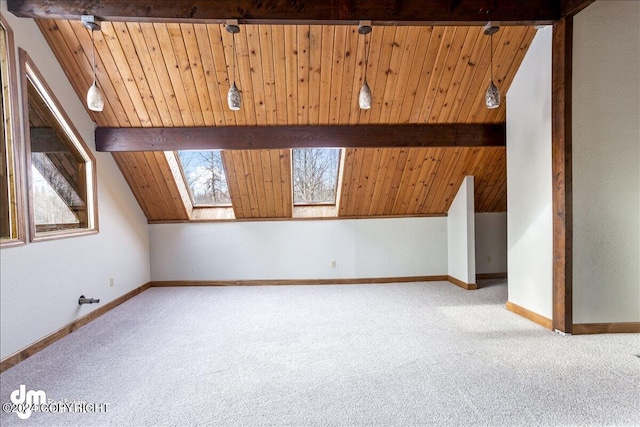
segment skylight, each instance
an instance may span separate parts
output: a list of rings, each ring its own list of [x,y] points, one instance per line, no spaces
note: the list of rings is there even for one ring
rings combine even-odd
[[[189,188],[194,205],[229,205],[231,201],[221,154],[220,150],[207,150],[205,151],[178,151],[178,157],[180,161],[188,188]]]
[[[337,188],[340,153],[341,149],[324,149],[315,148],[311,149],[292,149],[293,181],[294,204],[335,204]]]

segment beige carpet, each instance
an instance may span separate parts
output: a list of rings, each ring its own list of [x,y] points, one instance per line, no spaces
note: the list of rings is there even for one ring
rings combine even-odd
[[[27,390],[43,390],[52,401],[74,401],[89,404],[108,404],[106,413],[34,413],[26,420],[2,411],[0,425],[98,426],[225,425],[246,426],[269,425],[480,425],[484,426],[599,425],[640,425],[640,335],[562,336],[555,334],[505,310],[506,284],[494,281],[477,291],[466,291],[444,282],[379,285],[248,287],[152,288],[0,375],[0,402],[10,403],[10,394],[23,383]]]

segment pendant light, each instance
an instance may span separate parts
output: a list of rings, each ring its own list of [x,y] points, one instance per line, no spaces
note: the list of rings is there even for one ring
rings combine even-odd
[[[490,83],[486,91],[485,96],[485,102],[488,109],[497,109],[500,105],[500,94],[499,90],[496,86],[493,81],[493,47],[492,38],[493,34],[498,33],[499,27],[496,23],[488,22],[484,27],[484,34],[489,35],[490,39]]]
[[[235,35],[240,32],[240,27],[236,24],[229,24],[225,26],[227,31],[232,34],[232,61],[233,65],[232,68],[233,78],[231,79],[232,83],[228,92],[227,98],[229,109],[233,111],[237,111],[240,110],[241,104],[241,94],[235,82],[236,72],[236,58]]]
[[[97,84],[96,71],[95,49],[94,32],[101,30],[100,24],[94,19],[96,18],[92,15],[82,15],[81,19],[84,27],[91,31],[92,54],[93,83],[90,87],[87,93],[87,106],[90,110],[98,112],[103,111],[104,105],[104,100],[102,92]]]
[[[367,42],[367,34],[371,33],[372,29],[369,21],[361,21],[358,30],[359,34],[363,35],[365,43],[364,44],[364,55],[365,59],[364,64],[364,80],[363,84],[359,93],[359,105],[360,109],[367,110],[371,108],[372,102],[372,94],[369,86],[367,80],[368,57],[369,55],[369,45]]]

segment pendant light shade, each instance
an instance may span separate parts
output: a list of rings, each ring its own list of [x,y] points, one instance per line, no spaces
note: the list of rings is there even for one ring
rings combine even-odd
[[[500,105],[500,93],[498,89],[492,81],[491,81],[489,86],[486,91],[485,98],[486,105],[488,109],[497,109]]]
[[[365,80],[359,94],[359,107],[364,110],[367,110],[371,108],[372,100],[372,94],[368,84],[366,80]]]
[[[241,94],[234,81],[228,92],[227,98],[229,109],[233,111],[237,111],[240,110],[241,104]]]
[[[367,39],[367,34],[371,33],[372,29],[369,21],[361,21],[358,30],[359,34],[363,35],[364,39],[364,63],[363,84],[359,93],[359,105],[360,109],[365,110],[371,109],[372,103],[372,93],[369,86],[367,82],[367,77],[368,59],[369,53]]]
[[[99,112],[103,111],[104,105],[104,101],[102,93],[95,81],[90,87],[87,93],[87,105],[90,110],[94,111]]]
[[[231,79],[232,83],[229,89],[227,98],[228,104],[229,109],[233,111],[239,111],[241,107],[241,93],[237,86],[235,82],[236,70],[236,58],[235,35],[241,31],[235,20],[234,23],[226,25],[226,31],[232,34],[232,62],[233,60],[232,71],[233,75]]]
[[[488,22],[484,27],[484,34],[490,36],[490,83],[486,91],[485,96],[485,104],[488,109],[495,109],[499,107],[501,98],[499,89],[497,87],[494,83],[493,78],[493,51],[492,36],[499,31],[499,26],[495,25],[491,22]]]
[[[492,80],[486,90],[485,97],[485,104],[488,109],[495,109],[499,107],[501,98],[499,90]]]
[[[92,15],[82,15],[81,20],[84,27],[91,31],[92,51],[93,84],[90,87],[87,93],[87,106],[91,111],[102,112],[104,107],[104,99],[101,91],[97,84],[96,68],[95,51],[94,32],[101,30],[100,24],[94,19],[96,18]]]

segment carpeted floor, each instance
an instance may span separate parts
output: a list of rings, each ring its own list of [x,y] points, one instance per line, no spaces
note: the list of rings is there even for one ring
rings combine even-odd
[[[354,286],[202,287],[150,289],[13,368],[0,375],[0,401],[5,409],[11,393],[24,383],[27,390],[43,390],[49,399],[108,404],[106,413],[34,413],[25,421],[13,413],[1,413],[0,425],[100,426],[229,425],[246,426],[269,425],[479,425],[483,426],[602,425],[640,425],[640,335],[630,334],[568,337],[557,335],[505,310],[506,283],[493,280],[477,291],[466,291],[444,282]]]

